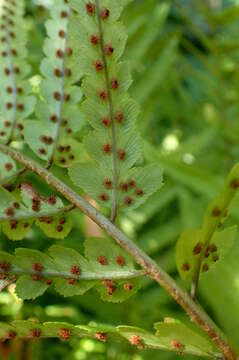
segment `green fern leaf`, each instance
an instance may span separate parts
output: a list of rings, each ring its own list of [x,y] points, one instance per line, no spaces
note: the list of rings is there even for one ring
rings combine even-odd
[[[231,249],[236,235],[237,227],[230,227],[223,230],[219,231],[228,215],[235,200],[237,192],[239,188],[239,166],[237,163],[232,169],[222,189],[215,199],[212,200],[205,212],[203,223],[201,229],[196,230],[192,229],[185,231],[178,240],[176,257],[178,270],[182,278],[191,280],[195,280],[196,275],[198,281],[200,273],[207,272],[216,263],[224,257],[227,252]]]
[[[111,216],[113,220],[121,206],[125,209],[134,208],[140,205],[155,191],[162,185],[161,175],[158,171],[158,183],[154,181],[150,189],[149,179],[145,185],[145,193],[141,188],[137,200],[134,195],[135,189],[127,194],[120,194],[121,186],[126,180],[126,174],[142,157],[142,143],[135,129],[135,124],[139,111],[138,105],[128,96],[127,92],[132,82],[129,63],[119,61],[124,51],[127,38],[125,28],[118,20],[127,1],[113,1],[101,0],[89,5],[86,1],[81,2],[71,1],[71,5],[79,14],[72,19],[70,31],[78,50],[78,64],[85,77],[82,83],[82,91],[86,98],[81,107],[83,115],[94,129],[84,138],[84,146],[96,165],[76,164],[69,171],[72,181],[79,186],[97,201],[103,205],[112,209]],[[149,167],[139,171],[133,170],[132,174],[137,177],[138,183],[144,184],[146,177],[140,181],[139,176],[145,176],[146,171],[155,171]],[[149,189],[148,194],[146,187]]]
[[[22,132],[24,128],[25,119],[34,111],[35,103],[35,98],[30,95],[31,88],[27,80],[26,80],[30,72],[30,67],[26,62],[27,50],[26,52],[27,32],[22,30],[26,28],[25,27],[23,18],[24,14],[24,0],[20,0],[13,4],[7,1],[2,1],[0,6],[1,24],[0,34],[1,38],[0,50],[2,55],[0,66],[2,92],[0,100],[0,141],[6,143],[10,143],[11,140],[16,139],[21,140],[23,136]],[[12,11],[11,21],[7,21],[7,16],[5,15]]]
[[[70,21],[72,15],[69,6],[65,1],[61,1],[61,4],[53,4],[51,11],[51,20],[46,21],[46,28],[48,37],[45,41],[44,48],[45,57],[42,62],[40,68],[43,78],[40,85],[42,97],[38,102],[36,113],[38,119],[33,121],[29,121],[26,125],[24,133],[26,141],[33,151],[43,160],[47,161],[47,166],[50,167],[53,162],[57,165],[63,167],[68,167],[80,159],[82,147],[73,137],[76,132],[82,127],[82,117],[77,106],[81,100],[82,96],[80,88],[74,85],[81,77],[76,59],[76,54],[69,31]]]
[[[61,239],[68,235],[72,227],[72,223],[70,218],[66,212],[67,208],[65,208],[61,200],[54,196],[48,198],[40,196],[30,184],[22,184],[20,193],[19,191],[11,193],[3,188],[0,188],[1,203],[0,208],[0,224],[2,224],[2,231],[10,240],[21,240],[25,238],[31,227],[34,221],[44,232],[44,233],[50,237]]]
[[[13,275],[17,277],[16,290],[17,295],[23,299],[34,299],[44,293],[52,283],[54,285],[57,292],[66,297],[76,295],[82,295],[93,287],[100,293],[102,299],[113,302],[124,301],[134,294],[139,289],[140,285],[138,278],[142,276],[144,272],[135,270],[131,258],[121,249],[110,240],[102,238],[91,238],[86,240],[85,245],[85,258],[75,250],[55,245],[50,248],[48,254],[43,253],[39,251],[20,248],[15,250],[15,256],[9,254],[5,252],[0,252],[0,274],[5,279]]]

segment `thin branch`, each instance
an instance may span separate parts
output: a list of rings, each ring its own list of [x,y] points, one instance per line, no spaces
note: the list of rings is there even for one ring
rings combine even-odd
[[[4,145],[0,144],[0,151],[1,151],[24,165],[30,170],[41,177],[49,185],[56,189],[69,201],[77,207],[82,210],[83,213],[91,218],[95,222],[110,236],[126,251],[131,255],[134,259],[144,270],[148,276],[149,276],[162,286],[188,314],[192,321],[196,323],[211,339],[218,347],[224,355],[227,360],[239,360],[239,358],[233,350],[226,337],[199,305],[195,303],[187,293],[183,289],[179,287],[175,281],[142,250],[108,219],[100,213],[70,188],[48,171],[40,166],[34,161],[24,156],[15,150],[11,149]]]
[[[115,127],[114,114],[113,103],[110,85],[109,72],[108,67],[105,50],[104,35],[101,16],[100,11],[99,0],[95,0],[96,7],[96,11],[98,22],[100,37],[100,41],[102,56],[104,67],[105,80],[107,89],[107,93],[109,101],[109,108],[111,124],[112,136],[113,163],[114,171],[114,194],[112,210],[111,216],[111,220],[114,224],[117,216],[117,209],[118,187],[118,177],[117,154],[117,150],[116,131]]]

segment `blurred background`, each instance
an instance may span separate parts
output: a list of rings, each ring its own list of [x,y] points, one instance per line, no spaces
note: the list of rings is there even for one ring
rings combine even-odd
[[[122,18],[127,27],[129,36],[125,57],[131,64],[134,81],[130,94],[141,104],[141,112],[138,122],[138,128],[144,140],[145,162],[158,162],[164,169],[164,187],[140,208],[126,216],[122,215],[119,220],[121,228],[181,284],[185,286],[178,277],[175,261],[175,246],[178,236],[184,229],[200,225],[206,205],[219,189],[231,167],[239,158],[239,0],[177,0],[173,1],[145,0],[134,0],[126,9]],[[87,324],[91,321],[116,325],[124,324],[138,326],[153,332],[153,323],[162,320],[165,316],[176,317],[187,323],[188,319],[162,288],[145,278],[140,292],[124,304],[103,303],[93,290],[81,297],[63,298],[51,290],[35,301],[23,302],[16,298],[13,287],[0,294],[0,315],[3,322],[19,319],[37,318],[41,321],[65,321],[77,324]],[[175,360],[179,355],[155,351],[141,351],[121,343],[102,343],[87,339],[79,340],[73,339],[68,343],[52,340],[33,342],[20,341],[0,344],[0,359],[19,360],[51,360],[55,359],[72,360],[101,360],[106,359],[129,360]],[[227,334],[239,352],[239,240],[232,251],[210,272],[202,277],[200,283],[200,301],[211,316]],[[26,25],[30,35],[29,49],[33,78],[32,84],[37,84],[40,62],[42,58],[42,46],[45,35],[44,22],[49,17],[48,8],[51,4],[50,0],[40,1],[26,0]],[[1,248],[12,253],[15,247],[23,246],[35,249],[45,250],[56,241],[46,238],[39,228],[33,228],[26,240],[16,243],[11,242],[1,235]],[[81,251],[87,229],[86,220],[80,212],[73,212],[74,227],[68,238],[60,242]],[[227,222],[235,224],[239,222],[239,201]],[[79,140],[87,130],[86,125],[79,135]],[[61,169],[61,178],[69,182]],[[194,357],[184,356],[188,360]],[[45,187],[39,182],[39,187]]]

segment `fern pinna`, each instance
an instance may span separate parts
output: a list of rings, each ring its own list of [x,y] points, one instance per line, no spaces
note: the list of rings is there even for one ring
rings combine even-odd
[[[30,67],[26,61],[27,54],[26,47],[27,34],[24,30],[24,22],[23,18],[24,12],[24,0],[15,1],[7,0],[2,0],[0,4],[0,34],[1,38],[0,43],[1,60],[0,65],[1,81],[0,114],[0,141],[8,144],[14,139],[23,139],[24,120],[34,111],[35,102],[35,98],[30,95],[31,88],[26,78],[30,72]]]
[[[73,45],[70,33],[70,21],[72,13],[68,4],[66,1],[54,2],[51,11],[51,19],[46,22],[47,37],[45,41],[43,50],[45,55],[40,67],[43,78],[40,85],[41,91],[41,98],[38,102],[36,108],[36,115],[38,119],[34,121],[29,121],[25,128],[25,140],[32,149],[42,160],[46,160],[48,169],[53,163],[63,167],[69,167],[74,162],[78,160],[82,152],[82,149],[79,143],[73,139],[73,135],[80,129],[82,125],[81,114],[77,106],[82,97],[82,93],[79,87],[75,85],[81,77],[81,70],[78,65],[76,59],[76,49]]]
[[[85,75],[82,85],[82,90],[86,98],[81,108],[85,118],[94,129],[84,138],[84,144],[87,151],[95,163],[77,164],[70,169],[70,176],[75,184],[82,188],[101,205],[111,208],[111,220],[115,221],[118,209],[130,210],[140,205],[155,191],[160,187],[162,174],[159,166],[155,165],[144,167],[132,167],[138,162],[142,161],[142,142],[135,129],[135,124],[139,111],[138,105],[130,98],[127,92],[132,81],[130,74],[130,68],[128,63],[119,61],[125,48],[127,37],[123,24],[118,20],[127,1],[99,1],[94,2],[80,1],[71,1],[73,9],[79,13],[72,20],[72,34],[79,47],[79,54],[78,63],[80,68]]]

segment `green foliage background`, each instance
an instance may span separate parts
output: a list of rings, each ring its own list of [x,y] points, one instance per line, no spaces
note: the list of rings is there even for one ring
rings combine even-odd
[[[129,39],[125,57],[131,61],[134,81],[130,95],[140,103],[141,111],[138,126],[144,140],[145,156],[148,162],[157,162],[165,169],[164,186],[140,208],[129,214],[121,216],[119,220],[121,227],[132,238],[166,270],[181,283],[176,269],[175,256],[176,239],[185,228],[199,226],[208,201],[216,194],[226,175],[239,156],[239,40],[238,36],[239,22],[239,3],[235,0],[178,0],[172,1],[136,0],[127,7],[122,18],[128,29]],[[153,323],[162,320],[164,316],[177,317],[189,321],[179,308],[161,288],[150,280],[145,278],[141,291],[123,304],[103,303],[93,289],[85,295],[64,299],[52,290],[33,302],[29,301],[21,302],[13,293],[5,292],[0,294],[0,313],[2,322],[35,317],[42,321],[65,321],[86,324],[92,321],[117,325],[124,324],[142,327],[151,331]],[[49,360],[55,359],[86,360],[114,359],[125,360],[177,359],[179,355],[154,351],[141,351],[121,343],[104,344],[91,340],[73,340],[66,344],[55,340],[21,341],[13,346],[9,343],[0,346],[0,359]],[[239,351],[239,241],[235,241],[234,249],[209,273],[203,276],[200,283],[200,300],[209,313],[227,334],[234,345]],[[51,1],[27,1],[26,24],[31,36],[28,44],[33,77],[31,81],[37,93],[39,65],[43,55],[41,50],[45,35],[44,22],[48,16],[47,4]],[[39,228],[33,227],[25,241],[15,244],[1,235],[1,249],[11,252],[18,246],[44,250],[56,242],[45,237]],[[77,211],[73,219],[74,225],[72,233],[59,244],[82,250],[85,233],[85,218]],[[236,205],[227,225],[239,223],[239,206]],[[57,169],[58,175],[68,183],[64,170]],[[87,131],[87,124],[78,134],[80,140]],[[44,192],[44,185],[34,178],[38,183]]]

